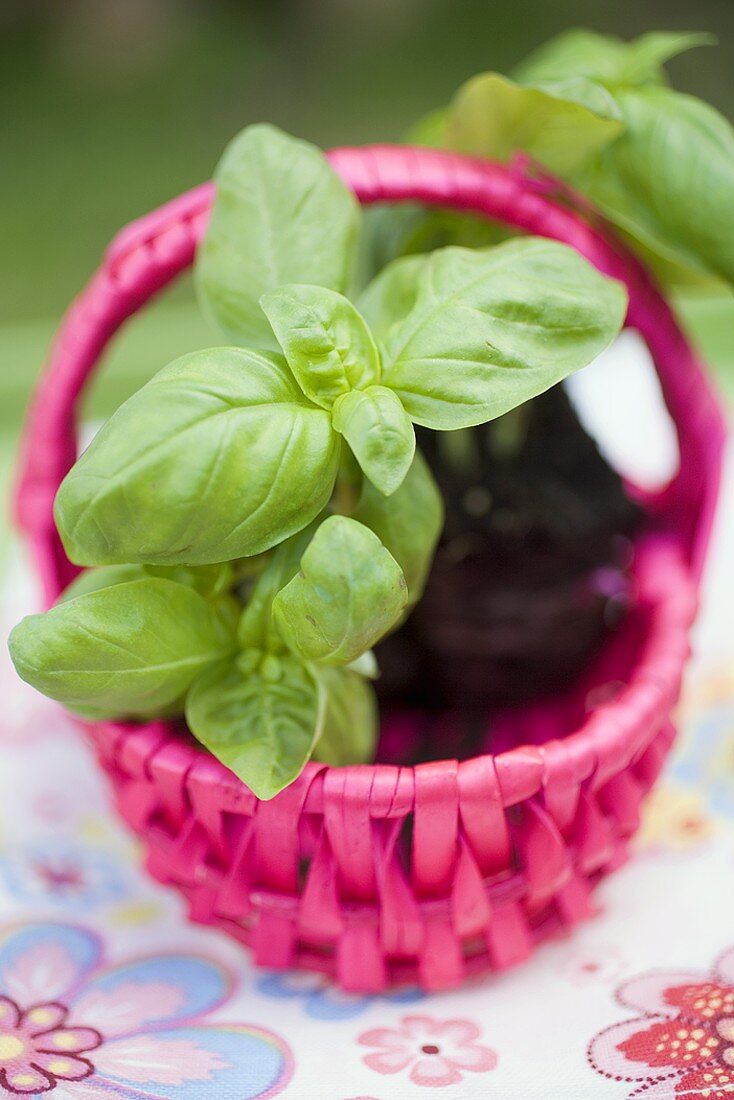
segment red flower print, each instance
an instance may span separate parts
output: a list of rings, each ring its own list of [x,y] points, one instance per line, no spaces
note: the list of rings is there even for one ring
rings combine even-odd
[[[649,1100],[734,1100],[734,948],[721,958],[710,974],[661,973],[638,977],[624,984],[617,992],[618,1003],[643,1014],[599,1033],[591,1042],[588,1053],[591,1064],[599,1073],[619,1081],[636,1082],[637,1086],[628,1096]]]
[[[362,1045],[380,1048],[364,1057],[365,1064],[380,1074],[393,1074],[409,1069],[409,1078],[415,1084],[434,1088],[447,1086],[462,1081],[464,1071],[485,1072],[494,1069],[498,1058],[492,1050],[475,1042],[480,1036],[480,1029],[471,1021],[454,1019],[441,1021],[420,1015],[405,1016],[397,1028],[376,1028],[359,1035],[358,1042]]]

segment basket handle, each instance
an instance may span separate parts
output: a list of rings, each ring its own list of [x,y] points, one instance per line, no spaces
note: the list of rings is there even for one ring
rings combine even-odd
[[[405,146],[377,146],[335,149],[327,159],[362,203],[418,201],[487,216],[525,231],[569,244],[602,272],[627,284],[630,301],[627,324],[637,329],[646,342],[659,376],[665,402],[677,429],[680,455],[680,469],[664,491],[644,499],[659,521],[679,535],[695,577],[699,578],[714,512],[725,433],[723,415],[701,365],[671,311],[641,264],[605,228],[603,233],[553,193],[552,183],[531,178],[521,162],[509,167],[441,151]],[[209,182],[186,193],[123,229],[111,244],[101,266],[65,316],[32,399],[25,430],[17,502],[17,520],[29,538],[44,585],[47,600],[52,603],[78,570],[67,560],[53,521],[53,503],[58,487],[77,456],[76,411],[79,397],[111,337],[126,319],[190,265],[207,224],[215,187]]]

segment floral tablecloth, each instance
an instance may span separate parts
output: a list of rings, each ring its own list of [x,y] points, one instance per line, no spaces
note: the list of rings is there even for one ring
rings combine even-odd
[[[734,576],[734,468],[727,484],[682,713],[683,731],[675,759],[650,802],[634,858],[598,891],[600,915],[570,938],[549,943],[523,968],[445,995],[425,996],[412,989],[387,997],[346,997],[316,977],[255,971],[244,952],[219,934],[188,925],[178,896],[152,883],[141,870],[135,845],[111,811],[105,784],[79,734],[59,709],[17,681],[2,646],[0,672],[0,1096],[52,1096],[54,1100],[241,1100],[280,1096],[294,1100],[407,1100],[433,1094],[453,1100],[609,1100],[638,1096],[651,1100],[717,1100],[734,1096]],[[1,619],[6,628],[35,603],[34,585],[17,546],[4,564]]]

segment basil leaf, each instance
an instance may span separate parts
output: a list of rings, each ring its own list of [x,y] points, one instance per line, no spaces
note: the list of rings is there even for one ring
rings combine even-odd
[[[395,390],[413,421],[435,429],[456,429],[489,421],[544,391],[596,357],[618,333],[626,313],[626,294],[621,285],[602,276],[571,248],[549,240],[527,238],[507,242],[484,252],[450,247],[431,255],[423,274],[415,306],[403,323],[392,328],[386,341],[383,365],[383,383]]]
[[[397,258],[386,266],[369,284],[359,299],[360,308],[371,327],[380,336],[385,338],[394,324],[401,322],[405,319],[415,305],[420,279],[426,267],[428,256],[422,255],[411,255]]]
[[[9,648],[19,676],[41,692],[70,706],[127,716],[147,716],[158,713],[177,700],[200,673],[234,649],[234,638],[205,600],[194,591],[172,581],[149,577],[78,595],[42,614],[25,618],[11,633]]]
[[[264,569],[255,582],[238,625],[238,642],[241,649],[256,649],[273,652],[285,651],[285,645],[273,622],[272,604],[276,594],[298,573],[301,557],[318,527],[318,521],[314,521],[305,529],[276,547]]]
[[[372,687],[359,675],[347,669],[320,667],[317,673],[319,681],[325,692],[326,704],[323,729],[314,749],[314,759],[332,766],[346,766],[368,763],[373,761],[379,726],[377,702]]]
[[[87,569],[78,575],[67,587],[58,599],[57,603],[64,603],[79,596],[83,595],[129,581],[143,579],[149,575],[144,566],[133,564],[121,564]]]
[[[363,391],[354,390],[338,398],[333,408],[332,423],[335,430],[344,436],[367,477],[384,495],[389,496],[401,485],[411,465],[415,451],[415,433],[411,422],[400,401],[393,391],[381,386],[372,386]]]
[[[450,245],[485,249],[520,234],[511,227],[482,216],[448,208],[415,204],[401,204],[387,208],[372,207],[367,210],[375,216],[365,222],[365,231],[370,251],[367,257],[374,280],[365,289],[359,301],[360,307],[377,336],[383,336],[389,325],[405,316],[414,303],[417,286],[417,274],[427,259],[426,254]],[[397,267],[397,257],[406,258],[405,267]]]
[[[225,596],[232,587],[234,579],[234,572],[231,562],[221,562],[212,565],[192,566],[187,565],[165,566],[146,565],[145,570],[148,575],[157,576],[175,581],[192,588],[206,598],[215,599]]]
[[[332,429],[329,414],[305,401],[281,358],[230,347],[194,353],[169,365],[120,407],[100,431],[63,482],[56,499],[55,519],[69,557],[80,564],[149,563],[161,565],[214,563],[257,554],[306,526],[326,504],[332,491],[338,463],[339,441]]]
[[[620,83],[630,85],[640,85],[648,83],[665,84],[666,78],[662,66],[669,60],[693,48],[716,45],[716,36],[703,32],[648,32],[627,45],[623,68],[619,78]]]
[[[408,587],[409,597],[408,606],[414,606],[422,595],[443,525],[443,499],[429,468],[420,451],[416,451],[412,465],[402,485],[391,497],[387,498],[365,479],[359,501],[353,518],[372,529],[401,567]]]
[[[689,49],[715,42],[713,36],[704,33],[656,32],[646,34],[631,42],[585,30],[573,30],[560,34],[531,54],[515,71],[514,75],[520,82],[535,84],[566,79],[570,76],[587,77],[610,85],[660,83],[665,79],[661,67],[664,62]]]
[[[664,283],[672,285],[715,277],[732,279],[731,233],[726,228],[732,203],[732,129],[725,119],[700,101],[668,90],[662,64],[670,58],[690,48],[712,44],[716,40],[708,34],[649,33],[629,43],[586,32],[571,32],[554,40],[527,61],[518,72],[519,79],[536,84],[555,95],[579,100],[579,87],[586,106],[600,114],[621,119],[624,129],[619,139],[586,162],[568,170],[569,181],[623,231]],[[592,80],[603,83],[608,96],[616,103],[613,113],[599,96],[599,84],[591,96]]]
[[[149,565],[129,564],[102,566],[84,570],[66,589],[58,602],[64,602],[77,596],[131,580],[141,579],[150,576],[155,576],[174,581],[192,588],[206,598],[218,598],[224,596],[229,590],[233,581],[233,571],[231,563],[225,562],[210,566],[191,567],[187,566],[158,567]]]
[[[354,197],[327,162],[321,150],[266,124],[246,128],[229,145],[215,173],[217,189],[210,225],[197,255],[195,276],[202,305],[213,315],[233,342],[275,349],[272,331],[258,304],[262,294],[284,283],[309,283],[344,291],[348,286],[356,254],[361,211]]]
[[[290,656],[275,657],[271,655],[262,660],[260,666],[244,674],[233,662],[222,663],[196,681],[188,696],[186,706],[187,724],[198,740],[261,799],[270,799],[296,778],[309,758],[323,725],[325,701],[324,692],[306,667]]]
[[[278,593],[273,602],[273,612],[276,625],[288,647],[303,660],[348,664],[372,647],[399,619],[407,603],[407,590],[401,568],[373,532],[352,518],[333,515],[322,523],[303,554],[299,573]]]
[[[562,80],[545,83],[536,87],[558,101],[566,100],[585,108],[596,116],[613,124],[607,131],[610,138],[616,137],[623,129],[622,115],[613,93],[603,84],[585,77],[569,77]],[[595,150],[590,147],[585,156],[577,159],[579,165],[585,162]],[[608,141],[599,143],[599,149],[610,143]],[[560,164],[557,170],[560,174],[562,170]]]
[[[446,145],[446,133],[447,113],[445,108],[437,108],[425,115],[409,129],[405,139],[408,144],[423,146],[433,148],[439,148]]]
[[[322,287],[303,285],[287,285],[270,292],[261,298],[261,305],[284,352],[289,365],[299,385],[308,398],[328,410],[337,398],[353,389],[361,389],[380,380],[380,363],[378,351],[366,322],[349,300],[342,295]]]
[[[533,84],[565,79],[570,76],[580,76],[603,81],[616,81],[623,69],[627,46],[625,42],[619,38],[581,29],[572,29],[556,36],[531,53],[514,71],[513,76],[522,83]]]
[[[650,87],[643,89],[618,89],[615,94],[625,122],[625,134],[612,146],[600,154],[574,181],[612,221],[653,253],[710,272],[730,281],[734,280],[734,130],[727,120],[711,107],[694,98],[665,88]]]
[[[360,280],[355,301],[377,335],[372,319],[367,317],[362,296],[366,294],[369,298],[371,281],[375,280],[392,261],[399,257],[430,251],[437,235],[430,230],[426,233],[426,220],[432,220],[434,215],[446,213],[445,209],[408,201],[397,204],[385,204],[379,203],[365,207],[363,214],[363,231],[361,237]],[[439,240],[440,246],[448,242]]]
[[[586,106],[537,88],[523,87],[495,73],[485,73],[467,82],[458,92],[449,108],[446,132],[448,144],[461,152],[485,156],[504,162],[510,160],[515,152],[522,151],[559,173],[564,174],[582,164],[617,137],[623,127],[613,118],[602,117]],[[607,95],[602,88],[600,95]]]

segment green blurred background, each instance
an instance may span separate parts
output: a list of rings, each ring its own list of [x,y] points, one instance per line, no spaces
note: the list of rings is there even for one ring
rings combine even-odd
[[[463,79],[482,69],[508,70],[536,44],[575,24],[628,36],[652,29],[709,30],[719,36],[720,48],[695,51],[676,59],[669,68],[675,85],[704,97],[734,117],[734,2],[730,0],[341,0],[60,0],[0,0],[0,127],[4,160],[0,180],[0,419],[7,454],[28,393],[60,313],[93,270],[107,241],[121,225],[208,176],[228,138],[247,122],[266,119],[322,145],[397,139],[420,114],[446,101]],[[155,369],[182,352],[213,339],[195,310],[188,280],[145,314],[118,341],[112,357],[116,362],[95,394],[95,411],[104,412]],[[732,299],[723,295],[684,302],[685,313],[727,386],[734,378]]]

